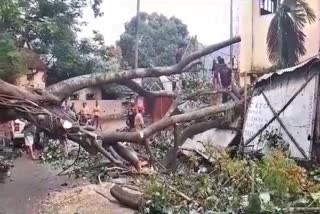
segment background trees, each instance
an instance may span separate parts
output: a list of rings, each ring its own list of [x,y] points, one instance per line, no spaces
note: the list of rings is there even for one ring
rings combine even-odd
[[[0,37],[1,41],[5,43],[10,40],[9,44],[14,44],[17,49],[21,48],[26,42],[33,48],[36,53],[40,55],[49,66],[48,77],[49,83],[53,83],[64,79],[94,71],[100,71],[104,64],[101,40],[103,40],[97,31],[95,32],[94,37],[80,42],[77,37],[77,32],[79,32],[81,26],[85,24],[81,19],[85,8],[91,6],[95,16],[101,16],[102,14],[99,10],[100,0],[74,0],[70,1],[58,0],[53,1],[49,0],[5,0],[1,1],[0,12],[0,34],[6,33],[6,37]],[[7,51],[11,56],[13,51]],[[18,69],[10,69],[14,72]],[[2,53],[5,53],[3,49]]]
[[[139,35],[140,33],[139,46],[139,67],[146,68],[146,67],[163,66],[171,65],[175,63],[175,59],[174,57],[176,49],[180,43],[187,43],[189,33],[186,25],[179,19],[175,17],[168,18],[161,14],[154,13],[150,14],[145,13],[141,13],[140,18]],[[121,48],[123,60],[127,62],[130,67],[133,67],[134,63],[134,48],[136,28],[136,17],[135,17],[125,24],[125,32],[121,36],[118,44]]]

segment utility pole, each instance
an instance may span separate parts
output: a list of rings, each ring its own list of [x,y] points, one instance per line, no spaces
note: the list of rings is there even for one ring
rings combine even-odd
[[[233,36],[233,0],[230,0],[230,40]],[[233,45],[230,45],[230,64],[232,70],[233,68]]]
[[[135,44],[135,56],[134,69],[137,69],[138,67],[138,57],[139,41],[139,32],[140,16],[140,0],[137,0],[137,8],[136,23],[136,27]]]

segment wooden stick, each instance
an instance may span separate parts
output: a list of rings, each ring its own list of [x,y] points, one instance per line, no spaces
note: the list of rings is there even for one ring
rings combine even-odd
[[[270,109],[276,118],[279,123],[290,139],[295,145],[300,152],[304,157],[304,158],[308,159],[308,158],[305,152],[300,146],[296,140],[289,131],[286,127],[282,120],[281,120],[279,116],[276,112],[274,108],[272,106],[269,100],[263,91],[262,94],[268,105]]]
[[[168,188],[176,193],[183,198],[189,202],[193,200],[192,199],[186,195],[175,188],[168,184],[167,183]]]
[[[291,213],[296,212],[309,212],[307,213],[311,212],[318,213],[320,212],[320,207],[290,207],[288,208],[282,209],[282,211]]]

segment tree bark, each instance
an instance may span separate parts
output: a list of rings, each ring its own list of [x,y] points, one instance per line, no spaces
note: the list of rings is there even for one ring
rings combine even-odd
[[[140,131],[134,132],[105,132],[101,134],[101,137],[104,142],[122,142],[143,143],[144,139],[149,137],[156,133],[169,127],[176,123],[183,123],[191,121],[200,119],[229,110],[242,106],[243,101],[238,101],[236,102],[231,102],[215,106],[208,107],[192,112],[163,118],[159,121],[150,125],[146,128]]]
[[[143,196],[138,194],[131,193],[122,189],[119,185],[114,185],[110,190],[111,195],[121,203],[119,204],[125,205],[123,206],[137,210],[138,210],[144,206],[145,204],[145,200]]]
[[[195,52],[187,56],[181,60],[178,64],[171,66],[165,67],[143,68],[131,70],[124,71],[116,73],[97,73],[79,76],[65,80],[50,86],[47,89],[47,91],[53,94],[61,99],[66,98],[73,94],[75,92],[84,88],[91,87],[103,84],[107,84],[114,83],[118,81],[147,77],[153,77],[168,76],[174,74],[179,74],[186,71],[184,69],[194,61],[204,56],[223,48],[241,41],[241,37],[234,37],[234,38],[227,40],[217,44],[211,45],[201,50]]]
[[[168,76],[174,74],[179,74],[187,71],[195,65],[199,63],[198,59],[220,49],[235,43],[240,42],[240,37],[236,37],[229,40],[213,45],[207,47],[199,51],[197,51],[183,58],[178,64],[171,66],[139,69],[119,72],[120,73],[97,73],[80,76],[63,81],[48,87],[46,90],[39,90],[29,91],[0,80],[0,109],[6,116],[0,116],[0,120],[23,118],[50,132],[55,136],[60,136],[61,133],[66,133],[61,124],[61,119],[75,123],[61,108],[61,101],[74,93],[74,92],[84,88],[105,84],[115,83],[122,84],[148,97],[167,96],[175,98],[180,96],[171,92],[162,91],[158,92],[147,92],[131,80],[136,78]],[[141,131],[129,133],[117,132],[112,133],[108,132],[102,133],[102,137],[103,143],[114,142],[130,142],[141,143],[157,132],[169,127],[176,123],[182,123],[203,118],[215,114],[237,107],[242,104],[242,101],[235,102],[206,108],[193,112],[164,118]],[[88,146],[92,153],[100,152],[105,155],[108,159],[117,164],[121,164],[118,160],[114,159],[104,148],[93,139],[94,132],[86,131],[80,129],[75,133],[68,133],[67,135],[70,139],[74,140],[83,146]],[[114,144],[113,148],[119,150],[123,157],[132,163],[136,162],[136,158],[123,149],[118,144]],[[89,138],[92,142],[88,144],[81,139],[85,137]]]
[[[177,137],[176,143],[178,147],[182,146],[185,141],[189,138],[193,137],[193,136],[206,131],[210,129],[216,128],[225,129],[231,129],[230,124],[234,121],[223,119],[216,119],[218,120],[213,120],[200,123],[196,123],[191,125],[183,130],[182,131]],[[168,169],[174,170],[175,168],[174,160],[176,157],[178,152],[177,148],[171,148],[167,153],[162,161],[163,165],[164,166]]]

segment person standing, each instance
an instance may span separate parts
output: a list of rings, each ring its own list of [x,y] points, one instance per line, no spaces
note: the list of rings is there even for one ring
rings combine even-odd
[[[137,107],[137,109],[134,121],[134,126],[136,131],[141,130],[144,128],[144,123],[143,114],[142,116],[143,111],[142,107],[138,106],[140,107]]]
[[[73,101],[70,108],[70,114],[73,118],[74,119],[76,120],[77,118],[75,106],[75,104]]]
[[[81,109],[79,113],[80,117],[79,120],[80,124],[85,125],[87,124],[89,117],[89,110],[87,106],[87,103],[85,102],[84,101]]]
[[[216,66],[216,73],[218,74],[219,80],[219,84],[222,88],[226,89],[230,89],[232,81],[232,71],[225,63],[224,59],[220,57],[218,57],[218,63]],[[228,96],[227,94],[223,94],[222,99],[222,103],[223,103],[227,102],[228,98]]]
[[[100,127],[101,130],[100,119],[100,107],[98,101],[96,101],[95,107],[93,109],[93,116],[92,125],[96,127],[97,130]]]
[[[25,145],[27,146],[27,150],[31,158],[31,159],[35,160],[36,158],[34,154],[33,146],[34,144],[34,139],[36,132],[36,126],[34,124],[27,122],[24,128],[23,133],[24,133]]]
[[[133,102],[131,102],[127,112],[127,125],[131,131],[132,130],[135,128],[135,119],[136,113],[135,106]]]
[[[217,62],[216,64],[216,59],[213,59],[212,70],[212,74],[213,86],[214,88],[218,88],[220,86],[219,83],[219,75],[217,71],[216,70],[216,66]]]

